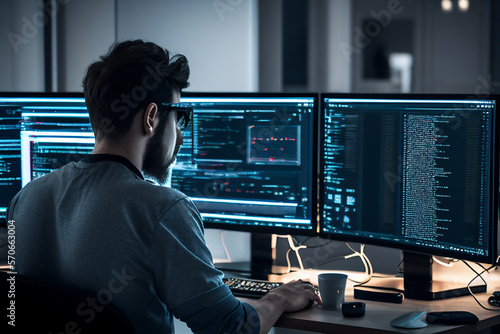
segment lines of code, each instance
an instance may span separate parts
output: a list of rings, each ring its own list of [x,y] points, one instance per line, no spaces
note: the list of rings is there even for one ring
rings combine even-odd
[[[19,108],[14,106],[0,108],[0,186],[2,190],[0,194],[0,218],[5,215],[6,208],[10,201],[21,188],[21,151],[20,128],[20,123],[21,119],[20,115]]]
[[[442,206],[440,198],[451,197],[449,189],[446,185],[448,177],[451,172],[443,169],[437,161],[449,159],[446,153],[447,144],[443,143],[446,139],[446,135],[440,135],[436,123],[448,121],[442,118],[448,118],[452,116],[410,114],[405,117],[404,128],[404,147],[403,154],[404,158],[403,181],[403,216],[402,233],[405,237],[437,242],[440,235],[438,223],[448,223],[450,219],[440,219],[436,216],[438,211],[449,212],[451,208]]]
[[[337,99],[333,98],[325,103],[320,158],[322,171],[322,190],[320,194],[321,228],[323,232],[362,242],[367,240],[384,245],[420,247],[431,253],[437,249],[481,256],[489,254],[494,221],[493,184],[493,159],[492,150],[495,144],[493,114],[494,102],[459,100],[391,100]]]
[[[311,229],[313,153],[312,149],[313,103],[304,105],[296,102],[267,102],[265,97],[243,102],[213,102],[209,100],[193,103],[194,110],[192,131],[183,133],[185,144],[179,153],[177,162],[172,171],[172,186],[191,197],[199,209],[205,222],[233,225],[263,226]]]

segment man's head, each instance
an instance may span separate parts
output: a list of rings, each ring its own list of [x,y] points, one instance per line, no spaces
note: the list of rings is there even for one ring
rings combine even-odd
[[[148,115],[155,121],[155,129],[151,129],[152,135],[149,140],[142,164],[143,170],[155,178],[161,179],[157,172],[151,175],[151,171],[162,169],[165,165],[173,160],[176,152],[164,152],[171,150],[172,142],[167,146],[168,140],[179,141],[172,133],[180,135],[179,131],[175,129],[169,129],[169,124],[176,124],[177,112],[170,112],[161,104],[166,103],[178,102],[180,97],[180,91],[188,86],[189,68],[187,59],[182,55],[170,56],[168,51],[153,43],[140,40],[134,40],[114,44],[106,55],[101,56],[100,60],[90,65],[83,80],[85,98],[92,126],[96,139],[96,144],[104,139],[108,142],[118,142],[132,131],[134,122],[140,121],[149,122]],[[165,162],[165,154],[168,158]]]
[[[90,65],[83,81],[84,94],[92,126],[97,139],[106,136],[118,138],[126,133],[131,127],[134,117],[151,103],[165,103],[172,102],[174,91],[179,91],[188,86],[189,68],[187,59],[182,55],[176,55],[171,58],[168,51],[153,43],[140,40],[134,40],[113,44],[108,53],[100,57],[100,60]]]

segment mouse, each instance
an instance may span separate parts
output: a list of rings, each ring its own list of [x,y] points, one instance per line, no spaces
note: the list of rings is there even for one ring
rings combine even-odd
[[[390,324],[394,327],[412,329],[422,328],[427,326],[427,323],[422,320],[421,318],[425,315],[426,311],[415,311],[413,312],[407,313],[400,316],[392,320]]]

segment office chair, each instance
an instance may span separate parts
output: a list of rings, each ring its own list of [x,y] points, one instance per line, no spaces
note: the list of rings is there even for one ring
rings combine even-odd
[[[7,317],[4,321],[11,321],[9,307],[13,299],[15,303],[15,328],[16,332],[30,333],[34,330],[38,333],[121,333],[134,333],[132,325],[124,313],[111,303],[107,305],[101,310],[93,312],[94,317],[90,317],[89,305],[82,309],[81,304],[87,305],[87,297],[96,297],[96,293],[70,288],[57,286],[39,282],[15,275],[15,296],[9,296],[9,292],[13,291],[11,287],[11,281],[7,280],[11,275],[4,271],[0,271],[0,290],[3,297],[2,309],[7,311]]]

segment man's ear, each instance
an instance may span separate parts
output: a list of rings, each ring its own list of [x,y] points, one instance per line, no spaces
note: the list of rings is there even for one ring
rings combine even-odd
[[[159,112],[158,107],[156,103],[150,103],[146,108],[143,117],[143,128],[146,134],[150,135],[153,134],[154,130],[155,120],[159,116]]]

